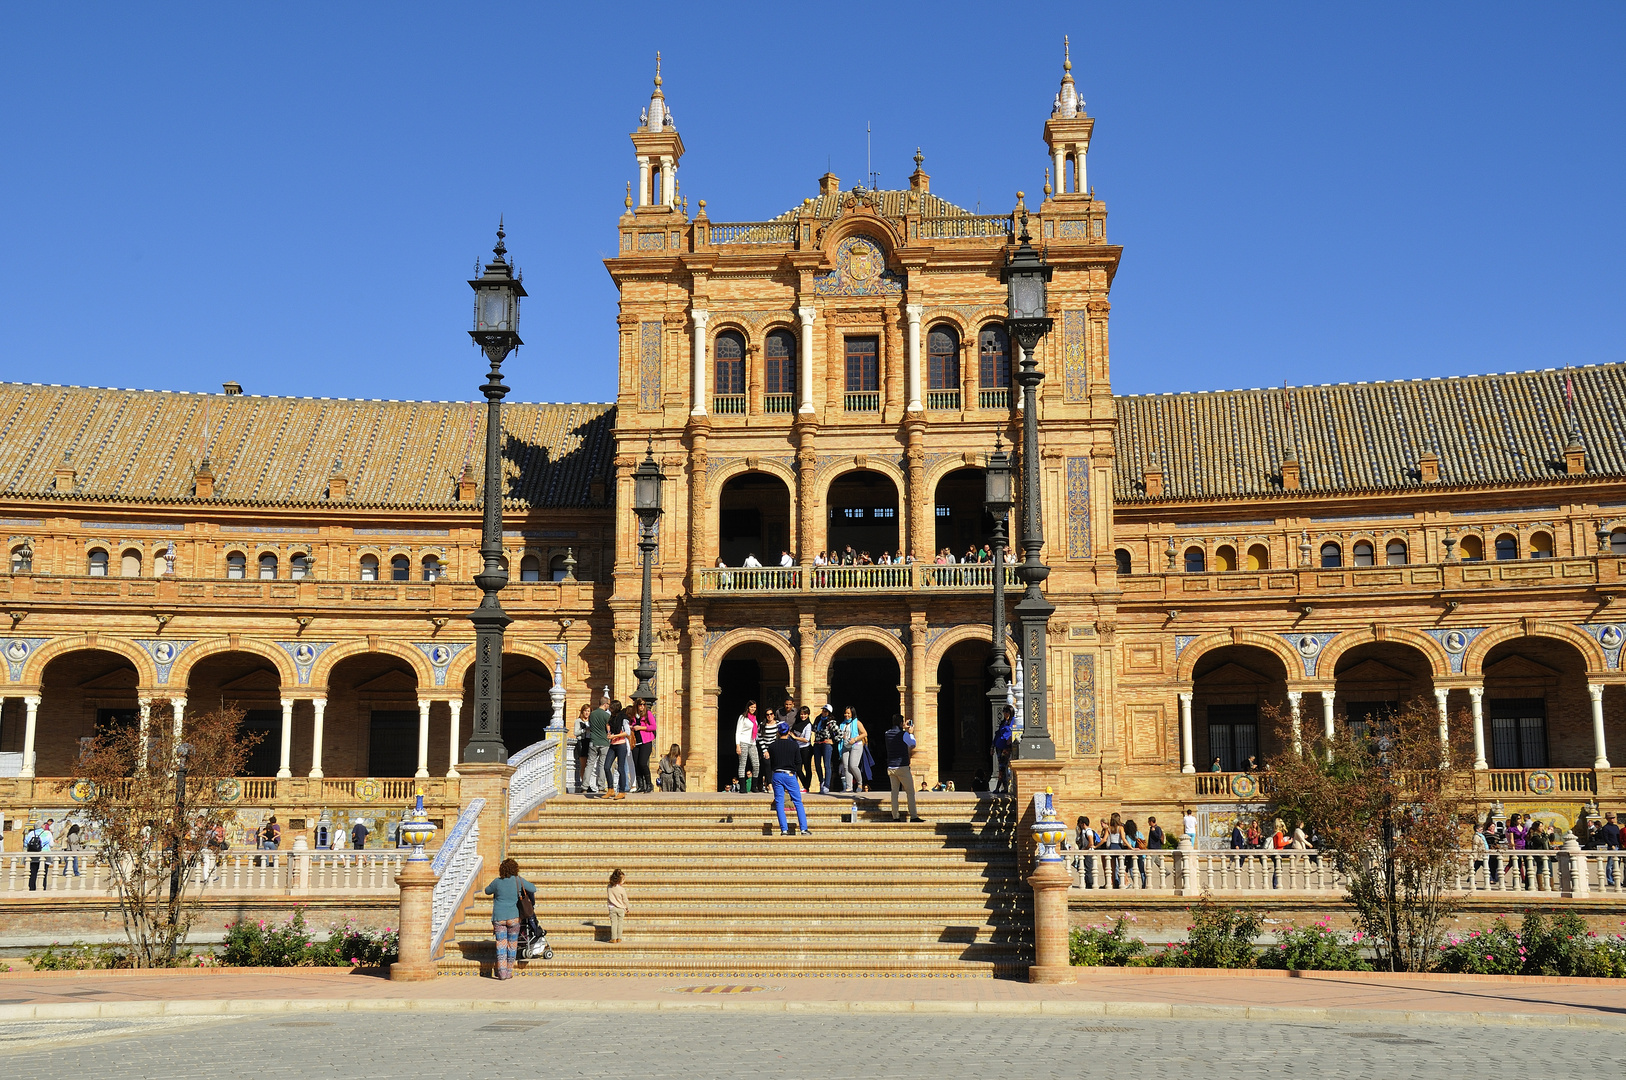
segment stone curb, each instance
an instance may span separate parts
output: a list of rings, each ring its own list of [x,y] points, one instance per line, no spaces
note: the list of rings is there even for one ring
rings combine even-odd
[[[1180,1020],[1211,1020],[1392,1025],[1471,1026],[1500,1025],[1616,1031],[1626,1032],[1626,1018],[1613,1016],[1340,1008],[1195,1005],[1145,1002],[1001,1001],[980,1002],[909,1000],[851,1002],[719,1000],[714,998],[633,1001],[580,999],[507,1001],[426,999],[265,999],[51,1003],[0,1006],[0,1022],[73,1019],[147,1019],[168,1016],[232,1015],[237,1016],[293,1013],[372,1012],[698,1012],[848,1014],[913,1013],[928,1015],[979,1015]]]

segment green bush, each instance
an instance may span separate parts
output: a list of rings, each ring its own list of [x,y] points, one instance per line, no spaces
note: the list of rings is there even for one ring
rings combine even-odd
[[[1257,962],[1261,968],[1303,971],[1372,971],[1372,964],[1361,955],[1360,934],[1349,937],[1331,929],[1326,919],[1306,927],[1289,926],[1279,936],[1279,945],[1263,950]]]
[[[1517,932],[1505,920],[1500,920],[1490,929],[1450,935],[1441,947],[1438,969],[1454,973],[1543,975],[1618,978],[1626,977],[1626,939],[1619,936],[1600,937],[1587,929],[1584,920],[1573,912],[1551,917],[1529,910]]]
[[[76,941],[65,947],[56,942],[44,949],[27,954],[27,958],[35,971],[61,971],[94,970],[129,967],[127,954],[109,945],[89,945],[80,941]]]
[[[352,966],[375,967],[394,961],[398,955],[398,932],[390,928],[383,929],[360,927],[351,922],[329,924],[328,933],[319,939],[306,922],[303,911],[297,910],[284,924],[268,926],[264,920],[254,921],[243,920],[229,925],[219,963],[224,966],[283,967],[310,966]]]
[[[1192,911],[1194,921],[1188,928],[1188,940],[1171,946],[1151,958],[1151,966],[1236,969],[1257,967],[1258,957],[1254,943],[1263,924],[1263,914],[1244,908],[1233,908],[1218,904],[1206,895]]]
[[[1072,966],[1127,966],[1143,953],[1146,945],[1140,939],[1127,937],[1127,916],[1119,916],[1110,930],[1106,926],[1074,928],[1069,932],[1069,957]]]

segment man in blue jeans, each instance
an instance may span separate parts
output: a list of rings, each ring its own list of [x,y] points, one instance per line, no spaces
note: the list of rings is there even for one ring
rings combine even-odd
[[[774,796],[774,804],[781,835],[789,835],[784,802],[787,794],[795,804],[799,834],[807,836],[810,832],[807,826],[798,771],[801,759],[800,748],[790,736],[788,724],[780,723],[777,728],[777,737],[769,746],[769,758]]]

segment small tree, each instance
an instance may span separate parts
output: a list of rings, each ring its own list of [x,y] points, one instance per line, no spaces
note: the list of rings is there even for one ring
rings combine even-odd
[[[76,765],[72,782],[85,785],[82,811],[99,839],[119,901],[133,967],[168,966],[192,925],[201,898],[191,879],[215,832],[232,818],[234,811],[220,804],[220,782],[238,777],[258,736],[241,732],[242,711],[226,707],[187,717],[179,742],[170,725],[155,718],[168,711],[167,702],[155,701],[147,740],[134,725],[98,733]],[[184,755],[186,780],[180,789],[178,765]]]
[[[1342,872],[1358,925],[1379,950],[1383,966],[1395,971],[1426,971],[1433,964],[1458,901],[1451,894],[1466,822],[1473,811],[1471,757],[1463,748],[1472,738],[1465,713],[1449,718],[1444,748],[1436,703],[1420,698],[1403,703],[1396,712],[1356,733],[1340,718],[1331,737],[1305,732],[1302,752],[1294,753],[1292,728],[1277,711],[1278,743],[1288,749],[1269,759],[1272,798],[1277,815],[1314,833],[1323,858],[1330,858]]]

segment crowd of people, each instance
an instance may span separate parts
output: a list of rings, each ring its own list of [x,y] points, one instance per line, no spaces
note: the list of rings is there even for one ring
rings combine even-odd
[[[868,550],[846,546],[816,552],[813,559],[814,567],[914,565],[916,561],[914,556],[905,552],[886,550],[874,555]],[[991,546],[985,544],[968,546],[962,555],[956,556],[950,547],[944,545],[932,558],[934,565],[988,564],[994,561]],[[754,552],[748,552],[738,568],[755,569],[767,566]],[[797,566],[796,561],[788,550],[782,550],[775,567],[787,569]],[[720,555],[714,567],[729,570],[730,564]],[[1012,554],[1006,548],[1005,557],[1008,563]]]

